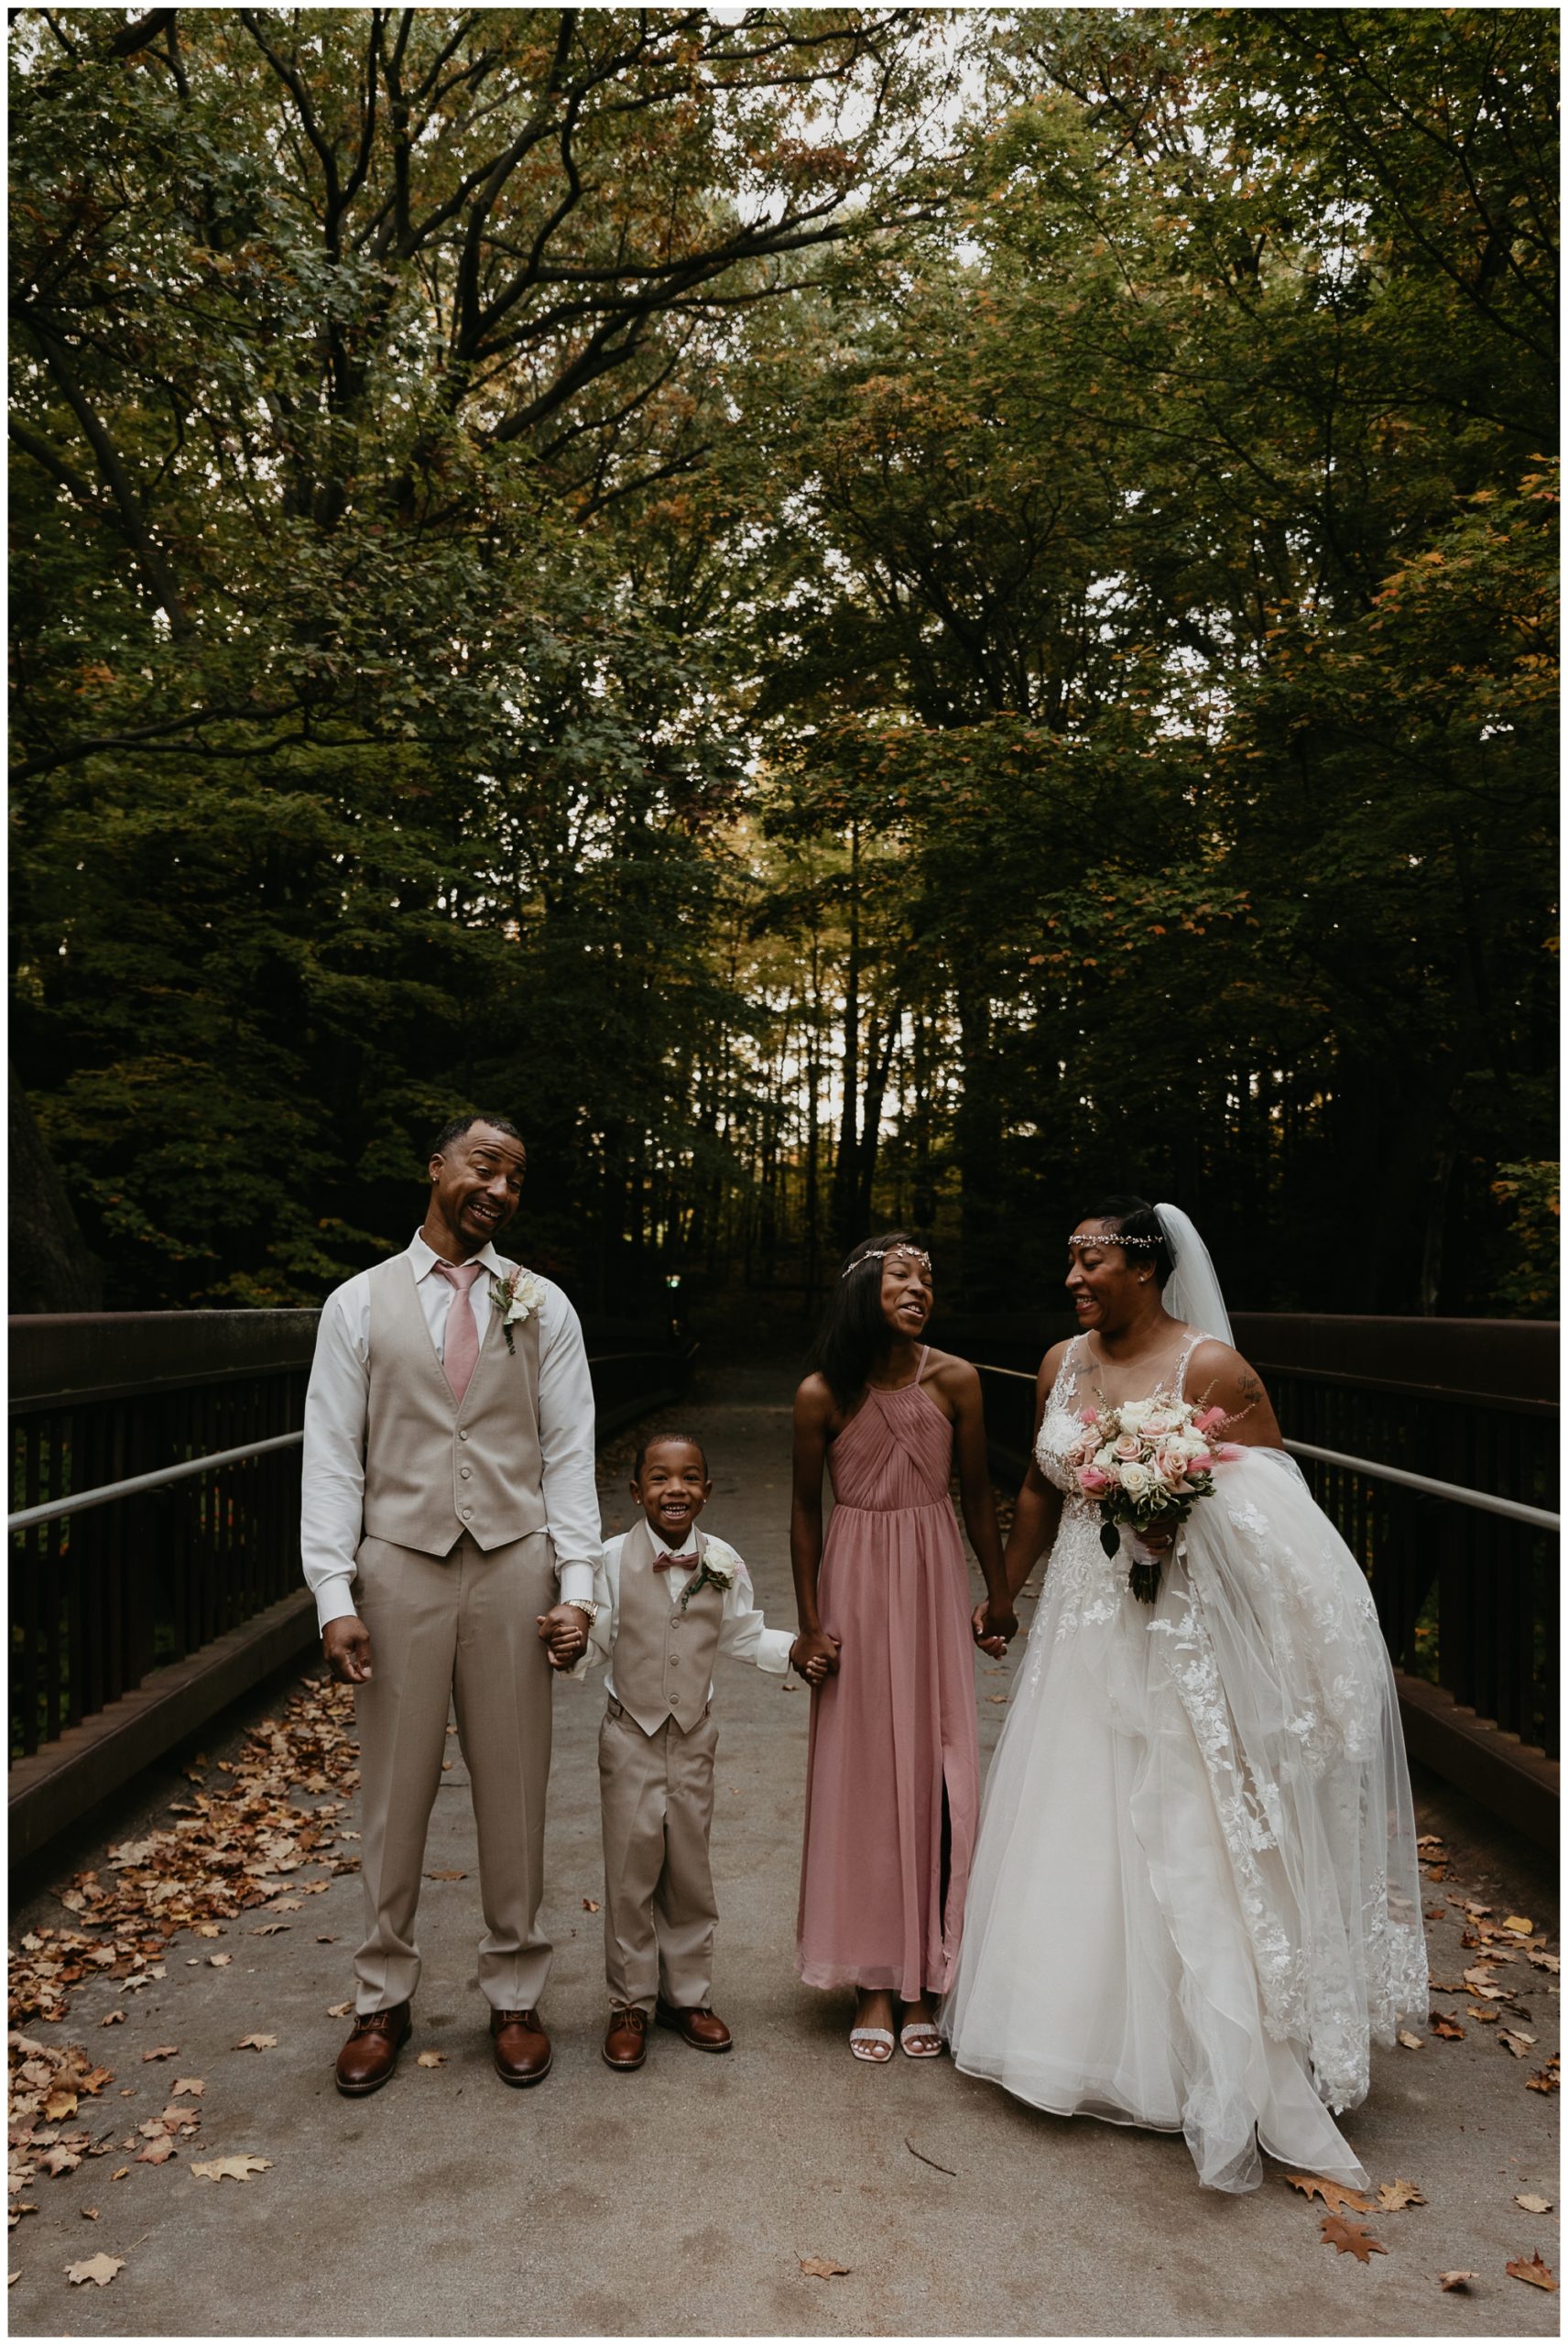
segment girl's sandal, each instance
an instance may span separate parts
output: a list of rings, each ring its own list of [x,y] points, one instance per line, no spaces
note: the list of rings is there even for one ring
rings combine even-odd
[[[915,2059],[928,2059],[939,2056],[942,2047],[940,2034],[934,2022],[907,2023],[899,2032],[899,2045],[906,2056]]]
[[[879,2027],[858,2026],[850,2030],[849,2044],[853,2057],[869,2064],[882,2065],[891,2058],[894,2047],[894,2037],[891,2030]]]

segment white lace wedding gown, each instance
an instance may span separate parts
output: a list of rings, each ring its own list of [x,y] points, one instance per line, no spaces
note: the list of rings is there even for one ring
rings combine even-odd
[[[1367,2093],[1370,2042],[1390,2043],[1402,2017],[1424,2018],[1428,1986],[1408,1776],[1390,1669],[1365,1576],[1284,1452],[1247,1448],[1193,1511],[1151,1607],[1130,1594],[1126,1557],[1102,1552],[1098,1515],[1068,1470],[1084,1347],[1072,1344],[1042,1418],[1036,1457],[1064,1499],[1062,1524],[985,1790],[957,1975],[941,2016],[956,2064],[1042,2109],[1183,2132],[1203,2185],[1240,2192],[1262,2179],[1258,2147],[1298,2168],[1356,2186],[1367,2178],[1329,2113],[1355,2107]],[[1172,1384],[1181,1392],[1192,1336]]]

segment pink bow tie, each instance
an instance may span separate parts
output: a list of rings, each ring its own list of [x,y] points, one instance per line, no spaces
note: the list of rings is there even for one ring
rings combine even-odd
[[[697,1554],[693,1553],[677,1555],[666,1554],[656,1556],[652,1566],[656,1573],[667,1571],[679,1566],[684,1567],[695,1565],[698,1560]]]

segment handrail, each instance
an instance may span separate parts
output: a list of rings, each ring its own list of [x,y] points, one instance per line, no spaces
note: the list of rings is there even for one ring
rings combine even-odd
[[[170,1484],[250,1457],[303,1443],[303,1429],[257,1441],[74,1494],[11,1513],[7,1518],[7,1533],[15,1532]],[[593,1356],[589,1366],[610,1364],[627,1359],[668,1358],[662,1353],[632,1351]]]
[[[1365,1474],[1553,1532],[1561,1532],[1561,1515],[1493,1494],[1476,1491],[1382,1463],[1339,1453],[1286,1437],[1283,1444],[1287,1451],[1328,1465]],[[1037,1380],[1027,1373],[990,1364],[975,1363],[980,1372],[1010,1377],[1031,1384]]]

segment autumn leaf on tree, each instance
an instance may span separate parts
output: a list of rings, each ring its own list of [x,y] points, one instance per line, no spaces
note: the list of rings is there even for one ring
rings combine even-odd
[[[1411,2206],[1421,2206],[1427,2203],[1423,2195],[1416,2185],[1397,2177],[1393,2182],[1379,2187],[1377,2198],[1377,2209],[1383,2212],[1400,2211]]]
[[[190,2171],[195,2176],[218,2182],[229,2177],[239,2182],[270,2167],[272,2161],[248,2154],[236,2154],[212,2161],[192,2163]]]
[[[1529,2260],[1516,2259],[1508,2263],[1506,2269],[1508,2275],[1550,2293],[1557,2292],[1559,2284],[1539,2253],[1535,2253]]]
[[[1364,2226],[1347,2222],[1338,2215],[1328,2215],[1322,2219],[1320,2229],[1323,2241],[1334,2247],[1338,2252],[1353,2254],[1359,2263],[1366,2263],[1372,2253],[1386,2254],[1388,2251],[1367,2232]]]
[[[1311,2199],[1316,2196],[1333,2214],[1347,2207],[1358,2212],[1370,2211],[1372,2200],[1362,2193],[1347,2189],[1334,2182],[1322,2177],[1287,2173],[1284,2176],[1285,2181]]]
[[[800,2271],[804,2275],[823,2278],[833,2276],[849,2276],[850,2267],[844,2266],[830,2259],[820,2257],[811,2257],[805,2259],[799,2259]]]
[[[90,2282],[101,2286],[107,2285],[125,2264],[125,2260],[100,2252],[93,2257],[67,2267],[65,2275],[71,2284],[79,2285]]]

